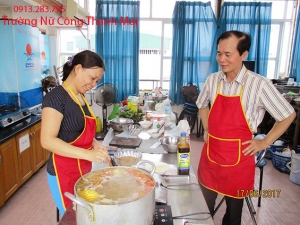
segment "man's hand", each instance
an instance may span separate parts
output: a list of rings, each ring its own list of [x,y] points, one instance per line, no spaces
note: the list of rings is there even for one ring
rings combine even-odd
[[[253,155],[262,150],[267,148],[269,145],[263,140],[265,139],[260,140],[252,139],[253,140],[249,140],[242,143],[242,145],[244,145],[248,144],[250,145],[246,147],[242,152],[243,152],[245,156],[248,155],[252,156]]]
[[[203,138],[205,142],[206,143],[207,143],[208,137],[208,130],[204,130]]]

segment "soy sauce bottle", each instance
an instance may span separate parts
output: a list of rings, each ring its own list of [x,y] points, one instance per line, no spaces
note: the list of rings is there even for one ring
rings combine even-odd
[[[186,133],[184,132],[181,133],[180,141],[178,144],[177,161],[178,171],[178,175],[189,175],[190,165],[190,146],[188,142],[186,140]]]

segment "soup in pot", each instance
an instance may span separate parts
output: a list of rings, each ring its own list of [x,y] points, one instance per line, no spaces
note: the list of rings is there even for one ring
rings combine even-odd
[[[151,176],[145,172],[134,168],[112,167],[110,168],[106,168],[91,172],[81,177],[77,182],[75,188],[77,195],[87,201],[92,203],[106,205],[111,205],[122,204],[130,202],[135,201],[145,196],[153,190],[155,186],[155,182]]]

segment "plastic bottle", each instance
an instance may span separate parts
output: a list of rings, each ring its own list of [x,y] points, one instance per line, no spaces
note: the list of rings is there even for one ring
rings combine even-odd
[[[171,106],[168,102],[165,107],[165,114],[167,115],[164,119],[166,123],[166,124],[170,124],[171,120],[171,110],[172,112]]]
[[[132,102],[131,104],[133,96],[128,96],[127,101],[127,105],[128,109],[131,109],[132,107]]]
[[[149,110],[148,103],[148,93],[145,93],[144,96],[144,101],[143,99],[144,103],[143,102],[144,105],[144,110],[145,112]]]
[[[101,121],[99,117],[96,117],[96,132],[101,132],[102,130],[102,125]]]
[[[138,107],[139,99],[138,97],[134,96],[131,101],[131,110],[134,110],[132,111],[137,112],[138,111]]]
[[[186,142],[186,133],[184,132],[181,133],[180,141],[178,144],[177,161],[178,171],[178,175],[189,175],[190,165],[190,147],[189,143]]]
[[[153,120],[153,129],[158,129],[163,125],[164,121],[162,121],[160,117],[157,117],[157,118]],[[160,131],[160,133],[161,131],[163,135],[164,133],[164,127],[162,127]]]

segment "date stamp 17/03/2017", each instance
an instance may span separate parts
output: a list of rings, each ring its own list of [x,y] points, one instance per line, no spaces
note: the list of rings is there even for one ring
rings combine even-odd
[[[281,193],[281,189],[266,189],[258,190],[255,189],[251,190],[237,190],[237,193],[238,197],[248,196],[252,198],[260,198],[258,197],[265,198],[279,198]]]

